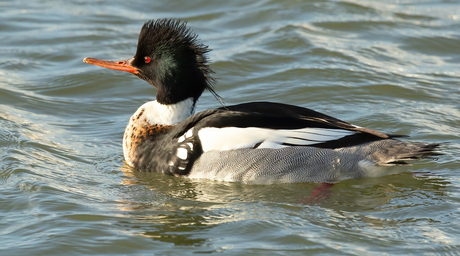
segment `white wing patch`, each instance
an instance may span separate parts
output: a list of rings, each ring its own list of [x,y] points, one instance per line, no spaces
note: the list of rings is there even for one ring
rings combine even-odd
[[[291,130],[277,130],[271,129],[250,127],[246,128],[229,127],[223,128],[216,128],[210,127],[208,128],[204,128],[198,131],[198,135],[204,152],[212,150],[228,150],[242,148],[250,148],[258,145],[257,148],[282,148],[290,145],[297,146],[305,146],[336,140],[355,133],[354,131],[335,129],[311,128],[307,128]]]
[[[183,160],[186,160],[188,155],[188,152],[186,148],[178,148],[177,151],[177,157],[178,157]]]

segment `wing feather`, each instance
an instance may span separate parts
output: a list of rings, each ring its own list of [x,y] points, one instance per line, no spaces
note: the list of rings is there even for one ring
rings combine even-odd
[[[305,128],[301,129],[291,130],[272,129],[249,127],[245,128],[235,127],[226,127],[222,128],[210,127],[202,128],[198,133],[204,153],[211,150],[225,150],[245,148],[253,148],[258,144],[257,148],[279,148],[285,146],[311,146],[316,144],[320,144],[342,139],[343,138],[357,133],[353,131],[343,130],[338,131],[329,129]]]
[[[345,147],[382,139],[389,138],[388,135],[365,128],[356,126],[340,120],[309,109],[279,103],[255,102],[200,112],[190,117],[176,127],[172,133],[174,138],[178,138],[184,134],[193,127],[204,152],[212,150],[227,150],[243,148],[277,148],[289,146],[310,146],[326,148],[336,148]]]

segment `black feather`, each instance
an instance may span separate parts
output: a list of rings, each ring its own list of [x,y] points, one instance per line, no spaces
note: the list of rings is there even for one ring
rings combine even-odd
[[[158,88],[157,99],[161,104],[173,104],[191,97],[197,100],[205,89],[209,90],[218,100],[220,97],[213,89],[216,82],[212,75],[214,73],[208,64],[208,59],[207,54],[212,50],[206,45],[202,44],[198,41],[197,36],[187,26],[186,22],[174,19],[159,19],[146,22],[142,28],[139,37],[137,51],[131,64],[139,69],[138,77],[145,80],[151,84]],[[145,63],[145,57],[150,57],[152,61]]]

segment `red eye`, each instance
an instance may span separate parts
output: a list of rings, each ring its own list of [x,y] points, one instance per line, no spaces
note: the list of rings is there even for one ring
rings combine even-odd
[[[147,56],[145,58],[144,56],[145,63],[149,63],[151,60],[151,58]]]

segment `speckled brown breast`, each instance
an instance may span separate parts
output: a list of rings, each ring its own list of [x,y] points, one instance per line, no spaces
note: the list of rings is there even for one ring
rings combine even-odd
[[[131,166],[133,166],[133,160],[137,158],[136,148],[149,137],[153,137],[160,134],[165,134],[169,130],[175,126],[173,125],[149,125],[144,122],[136,122],[135,117],[133,117],[131,121],[126,128],[123,141],[124,145],[124,154],[126,162]]]

